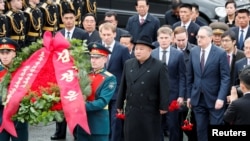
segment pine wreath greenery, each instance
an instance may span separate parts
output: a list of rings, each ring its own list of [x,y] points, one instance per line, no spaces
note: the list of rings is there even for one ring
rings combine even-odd
[[[38,123],[42,122],[45,124],[52,121],[63,121],[63,116],[62,107],[60,107],[60,98],[59,87],[55,84],[49,84],[50,86],[49,88],[45,88],[41,87],[39,94],[38,93],[30,90],[22,100],[18,112],[11,119],[16,120],[22,122],[27,122],[32,125],[40,124]],[[88,78],[88,71],[90,71],[91,67],[89,59],[89,54],[86,46],[86,41],[82,42],[83,41],[77,39],[73,39],[69,41],[71,45],[69,49],[71,55],[74,59],[74,63],[75,67],[78,71],[78,75],[80,87],[83,94],[87,97],[91,92],[90,80]],[[7,104],[5,102],[7,94],[7,88],[10,83],[11,79],[11,74],[18,69],[17,68],[21,66],[22,62],[26,60],[36,51],[43,47],[42,43],[42,39],[33,42],[30,46],[24,48],[19,52],[17,52],[17,56],[14,59],[7,73],[0,84],[0,96],[2,96],[3,105]]]

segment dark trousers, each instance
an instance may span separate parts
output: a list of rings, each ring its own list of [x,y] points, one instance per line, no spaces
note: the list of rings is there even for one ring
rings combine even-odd
[[[122,141],[124,140],[123,125],[123,121],[119,119],[116,118],[117,109],[116,106],[116,100],[111,100],[109,104],[110,120],[110,125],[111,129],[109,139],[110,137],[110,141]]]
[[[192,110],[193,109],[196,121],[197,135],[198,141],[208,141],[208,125],[222,125],[223,123],[223,116],[225,111],[225,107],[221,108],[222,109],[217,110],[213,108],[208,108],[208,107],[204,98],[203,94],[201,94],[199,102],[197,106],[192,106]]]
[[[56,122],[56,130],[55,135],[59,137],[66,138],[67,127],[67,123],[65,119],[61,122]],[[77,127],[76,129],[75,127],[74,134],[73,132],[75,139],[77,137],[76,132]]]
[[[14,122],[15,126],[17,132],[17,136],[19,137],[15,137],[11,135],[7,132],[4,129],[0,134],[0,141],[10,141],[11,138],[11,141],[28,141],[28,124],[26,123],[16,122],[15,123]]]

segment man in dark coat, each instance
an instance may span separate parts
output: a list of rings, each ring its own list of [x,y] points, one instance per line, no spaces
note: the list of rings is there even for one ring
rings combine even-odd
[[[240,82],[240,87],[243,93],[243,97],[238,98],[236,91],[231,91],[230,100],[231,102],[229,106],[224,114],[224,117],[223,117],[226,122],[236,125],[249,125],[250,123],[250,119],[249,121],[250,115],[250,113],[248,108],[245,108],[250,106],[250,68],[249,66],[245,68],[244,68],[240,74],[239,76]]]
[[[129,18],[126,26],[126,30],[133,36],[134,40],[135,41],[139,39],[140,37],[145,36],[145,35],[150,37],[153,40],[151,41],[156,41],[157,33],[157,31],[160,26],[160,22],[158,18],[148,13],[149,7],[148,1],[146,0],[137,0],[136,4],[135,6],[138,13],[139,14],[134,15]]]
[[[142,38],[136,41],[135,50],[135,58],[129,60],[125,62],[123,73],[117,99],[117,109],[118,113],[122,113],[124,105],[124,100],[126,100],[125,116],[124,127],[124,136],[125,141],[159,141],[161,137],[161,115],[167,113],[168,103],[169,88],[168,83],[168,73],[166,64],[152,57],[151,56],[152,49],[156,48],[151,44],[151,37],[143,36]]]

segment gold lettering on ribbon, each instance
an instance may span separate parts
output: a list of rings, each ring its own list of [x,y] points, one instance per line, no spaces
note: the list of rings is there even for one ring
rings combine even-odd
[[[67,82],[71,82],[74,78],[73,70],[67,70],[67,72],[62,74],[62,78],[59,80],[65,80]]]
[[[61,60],[63,64],[64,63],[71,61],[70,60],[70,55],[68,50],[66,49],[65,49],[60,53],[58,53],[59,57],[58,57],[57,61]]]
[[[76,91],[71,90],[69,91],[68,91],[66,96],[64,96],[64,98],[70,101],[72,101],[76,100],[76,99],[78,95],[78,93],[74,92]]]

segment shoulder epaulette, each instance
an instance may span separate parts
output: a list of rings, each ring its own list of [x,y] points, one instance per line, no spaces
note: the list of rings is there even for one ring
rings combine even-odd
[[[27,7],[24,11],[24,12],[29,13],[31,12],[31,8],[29,7]]]
[[[12,11],[8,11],[7,13],[6,11],[6,16],[11,17],[11,15],[14,13]]]
[[[108,76],[112,76],[114,74],[109,73],[111,72],[105,71],[104,74]]]
[[[40,7],[44,8],[45,10],[48,4],[47,3],[43,3]]]

